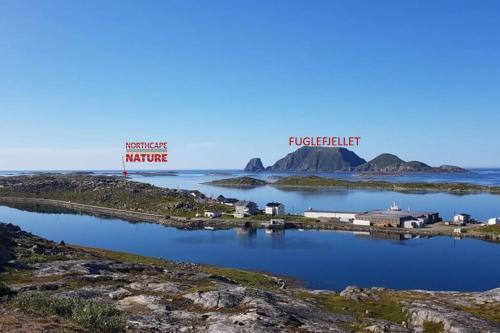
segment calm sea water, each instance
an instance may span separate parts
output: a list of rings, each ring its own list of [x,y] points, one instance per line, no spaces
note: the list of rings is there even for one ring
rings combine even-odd
[[[63,213],[39,213],[0,206],[0,221],[13,223],[32,233],[57,241],[62,240],[72,243],[176,260],[211,264],[219,266],[265,271],[298,278],[311,288],[338,290],[348,285],[377,286],[400,289],[415,289],[477,291],[500,287],[500,245],[472,239],[457,240],[450,237],[437,237],[425,239],[382,239],[346,232],[304,231],[287,230],[281,233],[266,234],[263,230],[250,232],[239,229],[216,231],[188,231],[145,223],[128,223],[121,220]]]
[[[261,208],[269,201],[278,201],[284,203],[288,212],[295,213],[301,213],[310,208],[327,210],[362,211],[387,208],[392,202],[396,202],[401,208],[417,211],[435,211],[440,212],[442,217],[449,219],[456,213],[468,213],[478,220],[484,221],[492,217],[500,217],[500,195],[493,195],[484,193],[459,195],[447,193],[402,193],[390,191],[356,189],[357,190],[333,189],[281,189],[270,186],[266,186],[254,188],[227,188],[208,185],[203,183],[213,180],[245,175],[267,180],[275,176],[284,176],[288,174],[250,173],[244,173],[240,170],[179,170],[168,176],[159,176],[154,173],[130,174],[133,180],[149,183],[162,187],[183,189],[198,190],[206,195],[215,197],[221,194],[228,197],[255,201]],[[396,182],[411,182],[415,181],[436,182],[462,182],[486,185],[500,185],[500,169],[472,169],[470,173],[458,174],[411,174],[399,176],[384,176],[364,177],[348,173],[323,173],[318,175],[325,177],[330,177],[353,180],[368,179],[379,179]],[[0,176],[14,175],[23,173],[18,171],[2,171]],[[100,171],[95,174],[119,175],[120,171]],[[34,171],[27,171],[28,175]]]

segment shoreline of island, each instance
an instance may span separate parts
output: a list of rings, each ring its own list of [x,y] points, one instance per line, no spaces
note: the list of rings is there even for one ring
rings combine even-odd
[[[464,194],[487,193],[496,195],[500,195],[500,186],[494,186],[480,185],[468,183],[454,183],[402,182],[392,182],[376,180],[371,180],[353,181],[334,178],[330,178],[315,176],[290,176],[282,177],[275,181],[271,182],[255,178],[245,176],[243,177],[228,178],[206,182],[203,184],[225,187],[242,187],[273,186],[279,188],[302,188],[309,189],[326,188],[383,190],[399,192],[439,192],[457,194]]]

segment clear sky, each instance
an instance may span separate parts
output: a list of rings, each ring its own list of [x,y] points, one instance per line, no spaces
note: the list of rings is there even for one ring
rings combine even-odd
[[[169,144],[169,169],[242,168],[249,158],[259,156],[267,166],[292,150],[288,145],[288,136],[356,135],[362,137],[361,145],[353,151],[368,160],[383,152],[394,153],[407,160],[420,160],[432,165],[453,164],[469,167],[500,167],[500,1],[421,0],[369,1],[218,1],[154,1],[0,0],[0,170],[27,169],[119,169],[125,141],[144,140],[167,140]]]

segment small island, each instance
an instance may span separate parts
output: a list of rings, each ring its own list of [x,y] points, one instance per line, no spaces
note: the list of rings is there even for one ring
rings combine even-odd
[[[290,176],[286,177],[280,177],[277,181],[270,183],[262,180],[249,177],[228,178],[205,183],[211,185],[237,187],[248,187],[268,185],[279,187],[327,187],[351,189],[376,189],[396,191],[400,192],[413,191],[431,191],[455,193],[485,193],[500,194],[500,186],[491,186],[463,183],[440,183],[418,182],[391,182],[374,180],[354,181],[314,176]]]
[[[273,183],[273,186],[284,187],[330,187],[345,188],[368,189],[377,189],[390,190],[402,192],[409,191],[432,191],[458,193],[476,193],[483,192],[487,193],[500,194],[500,186],[489,186],[464,183],[440,183],[418,182],[391,182],[374,180],[358,181],[351,181],[332,178],[327,178],[316,176],[292,176],[288,177],[284,177]]]
[[[265,185],[268,183],[266,181],[250,177],[244,176],[245,177],[229,178],[223,179],[206,182],[205,184],[218,186],[237,187],[253,187]]]

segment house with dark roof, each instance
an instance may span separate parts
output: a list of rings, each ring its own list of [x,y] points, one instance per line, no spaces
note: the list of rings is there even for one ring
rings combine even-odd
[[[274,216],[277,215],[284,215],[285,213],[285,207],[282,203],[276,202],[270,202],[266,204],[265,209],[265,214],[268,215]]]
[[[234,204],[235,210],[235,216],[238,215],[238,218],[239,217],[247,216],[255,214],[258,210],[257,204],[255,202],[249,201],[239,201]]]

